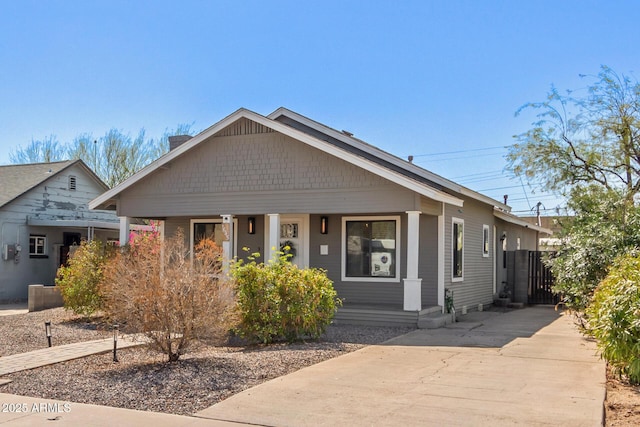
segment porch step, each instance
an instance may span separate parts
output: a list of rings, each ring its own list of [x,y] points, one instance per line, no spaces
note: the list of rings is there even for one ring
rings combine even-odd
[[[442,313],[441,310],[438,312],[430,313],[425,315],[421,315],[416,326],[420,329],[435,329],[443,327],[454,322],[453,313]]]
[[[507,308],[521,309],[525,307],[525,304],[520,302],[509,302],[511,303],[507,304]]]
[[[509,298],[498,298],[494,299],[494,306],[499,307],[506,307],[511,303],[511,299]]]
[[[335,315],[333,321],[334,324],[344,324],[374,326],[392,326],[415,327],[418,319],[418,313],[399,310],[388,310],[360,308],[349,308],[341,307]]]

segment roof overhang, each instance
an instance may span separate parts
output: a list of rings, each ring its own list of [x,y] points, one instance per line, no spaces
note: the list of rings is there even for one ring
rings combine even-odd
[[[549,235],[553,234],[552,230],[530,223],[516,216],[496,208],[494,208],[494,216],[509,223],[534,230],[535,231]]]
[[[116,230],[120,229],[120,222],[114,222],[90,220],[66,220],[27,218],[27,225],[34,226],[50,227],[69,228],[90,228]],[[140,224],[130,224],[130,229],[138,231],[152,231],[154,227]]]
[[[463,207],[463,200],[396,172],[383,167],[374,162],[328,143],[291,127],[268,118],[246,109],[239,109],[212,126],[144,168],[122,183],[89,202],[89,209],[111,209],[116,204],[120,194],[157,170],[165,166],[175,159],[238,120],[244,118],[254,121],[267,127],[348,162],[424,196],[439,202],[453,205],[459,207]]]

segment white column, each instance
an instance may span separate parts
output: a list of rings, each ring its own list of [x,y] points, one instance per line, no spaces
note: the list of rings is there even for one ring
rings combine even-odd
[[[268,244],[266,256],[265,260],[277,259],[277,253],[280,248],[280,214],[268,214],[269,224],[269,229]]]
[[[407,211],[408,218],[407,235],[407,255],[406,268],[407,276],[404,280],[404,311],[419,311],[422,309],[421,300],[421,285],[422,279],[418,278],[419,254],[419,234],[420,230],[419,223],[421,211]]]
[[[439,306],[441,306],[444,314],[445,308],[445,303],[444,299],[445,295],[445,222],[445,205],[443,202],[441,213],[438,217],[437,244],[438,251],[437,272],[437,302]]]
[[[120,246],[124,246],[128,244],[129,243],[130,225],[130,218],[128,217],[119,217],[120,221],[120,231],[119,240]]]
[[[230,261],[232,260],[234,251],[233,248],[234,235],[233,222],[233,215],[221,215],[222,219],[222,230],[224,235],[224,239],[222,243],[223,255],[223,270],[225,273],[228,272]]]

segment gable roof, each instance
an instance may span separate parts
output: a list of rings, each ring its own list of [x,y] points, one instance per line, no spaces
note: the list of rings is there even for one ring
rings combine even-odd
[[[119,194],[166,165],[183,154],[238,120],[245,118],[260,124],[350,163],[424,196],[437,201],[462,207],[464,200],[440,190],[437,186],[395,169],[384,165],[372,158],[329,142],[276,120],[261,115],[246,109],[242,108],[223,119],[144,168],[117,186],[98,197],[89,203],[89,209],[108,209],[114,207]]]
[[[292,121],[308,129],[313,133],[317,133],[328,136],[327,141],[346,148],[368,158],[382,166],[395,170],[400,173],[429,184],[442,190],[447,189],[457,193],[497,207],[506,211],[512,210],[509,206],[445,178],[405,160],[380,149],[355,137],[351,133],[336,130],[283,107],[282,106],[266,117],[270,119],[293,125]]]
[[[30,190],[55,176],[73,165],[79,165],[103,187],[107,191],[108,187],[97,175],[80,160],[69,160],[65,161],[42,163],[7,165],[0,166],[0,208],[21,196]]]

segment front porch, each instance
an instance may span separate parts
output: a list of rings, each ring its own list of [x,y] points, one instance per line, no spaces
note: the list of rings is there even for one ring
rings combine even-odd
[[[419,311],[406,311],[402,309],[391,307],[387,305],[370,305],[351,304],[340,307],[334,317],[333,324],[345,324],[375,326],[398,327],[413,327],[423,329],[435,329],[454,322],[452,314],[444,313],[441,306],[434,306],[423,309]]]

